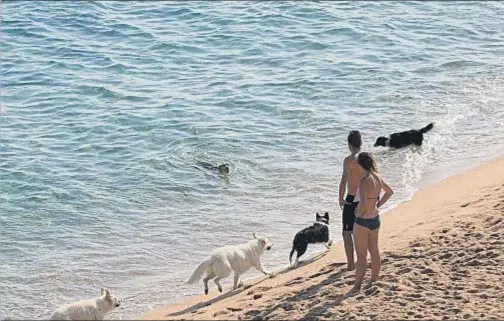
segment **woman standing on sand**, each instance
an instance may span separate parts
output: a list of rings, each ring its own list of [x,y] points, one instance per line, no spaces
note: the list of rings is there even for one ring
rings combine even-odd
[[[353,231],[355,247],[357,256],[356,279],[352,292],[360,290],[366,270],[367,251],[370,251],[371,261],[371,282],[377,281],[381,265],[378,244],[378,234],[380,226],[380,221],[378,209],[392,196],[393,192],[389,185],[379,176],[376,163],[371,153],[363,152],[358,155],[357,162],[365,171],[360,183],[360,202],[357,208]],[[384,195],[380,198],[381,189],[385,191]]]

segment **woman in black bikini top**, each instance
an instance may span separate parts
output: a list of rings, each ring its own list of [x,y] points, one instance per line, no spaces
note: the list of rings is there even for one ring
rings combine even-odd
[[[363,219],[370,219],[374,218],[378,216],[378,208],[377,204],[379,200],[380,193],[382,189],[381,179],[378,175],[371,172],[366,172],[366,174],[362,177],[360,185],[363,189],[361,197],[364,201],[360,203],[356,213],[356,218]],[[371,181],[373,186],[369,189],[369,181]],[[376,195],[378,196],[367,197],[367,194]],[[368,182],[365,181],[368,180]]]
[[[389,185],[379,176],[376,163],[374,159],[370,153],[362,152],[357,159],[358,164],[366,171],[366,174],[361,180],[359,189],[361,194],[361,201],[357,209],[355,222],[353,231],[355,246],[357,257],[356,280],[352,292],[359,292],[366,270],[367,251],[369,251],[371,258],[371,282],[377,281],[381,265],[378,244],[378,234],[380,226],[380,219],[378,213],[378,209],[392,196],[393,192]],[[385,192],[380,200],[380,194],[383,188]]]

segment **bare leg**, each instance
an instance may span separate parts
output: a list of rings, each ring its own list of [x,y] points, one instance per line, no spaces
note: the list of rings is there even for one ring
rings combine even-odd
[[[219,282],[221,279],[221,277],[216,277],[218,278],[215,278],[214,282],[217,286],[219,291],[222,293],[223,291],[221,286]]]
[[[347,270],[350,271],[354,270],[355,266],[354,259],[354,246],[353,242],[354,242],[352,235],[352,231],[343,231],[343,236],[345,251],[347,259]]]
[[[378,241],[379,227],[378,229],[371,231],[370,230],[368,241],[368,249],[370,254],[371,260],[371,280],[369,281],[373,282],[377,281],[379,274],[381,266],[381,260],[378,245]]]
[[[369,231],[368,229],[357,224],[354,224],[354,235],[355,246],[357,257],[356,272],[354,288],[351,290],[355,291],[359,291],[363,281],[365,275],[366,269],[366,265],[368,246],[368,239]]]
[[[208,274],[203,280],[204,284],[205,294],[208,294],[209,289],[208,288],[208,281],[214,278],[216,276],[213,274]]]

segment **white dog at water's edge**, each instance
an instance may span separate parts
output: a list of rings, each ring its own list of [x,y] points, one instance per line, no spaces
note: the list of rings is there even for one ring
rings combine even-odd
[[[101,288],[101,296],[93,299],[79,301],[64,305],[54,311],[49,320],[103,320],[105,315],[105,314],[120,306],[121,300],[110,294],[108,290]]]
[[[266,237],[257,237],[256,233],[253,234],[254,239],[244,244],[221,247],[211,252],[209,257],[200,264],[186,283],[192,284],[197,283],[206,271],[206,276],[203,280],[205,289],[205,294],[208,294],[208,281],[215,278],[214,282],[217,286],[219,291],[222,292],[222,288],[219,282],[222,279],[228,277],[234,271],[234,281],[233,290],[239,287],[239,276],[245,273],[252,267],[265,274],[271,276],[271,273],[265,270],[260,260],[260,256],[267,250],[271,249],[272,245]]]

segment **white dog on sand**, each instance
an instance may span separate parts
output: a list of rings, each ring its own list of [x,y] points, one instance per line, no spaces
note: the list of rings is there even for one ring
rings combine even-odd
[[[260,260],[260,256],[267,250],[271,249],[272,245],[266,237],[257,237],[256,233],[253,234],[254,239],[245,244],[221,247],[211,252],[210,256],[198,266],[187,282],[191,284],[197,283],[206,271],[206,276],[203,280],[205,289],[205,294],[208,294],[208,281],[215,278],[214,282],[217,286],[219,291],[222,292],[222,288],[219,282],[222,279],[228,277],[234,271],[234,281],[233,290],[237,288],[240,275],[245,273],[252,267],[265,274],[271,276],[271,273],[265,270]]]
[[[103,320],[105,315],[107,313],[120,306],[121,300],[110,294],[108,290],[101,288],[101,296],[93,299],[79,301],[64,305],[54,311],[49,319],[53,320]]]

